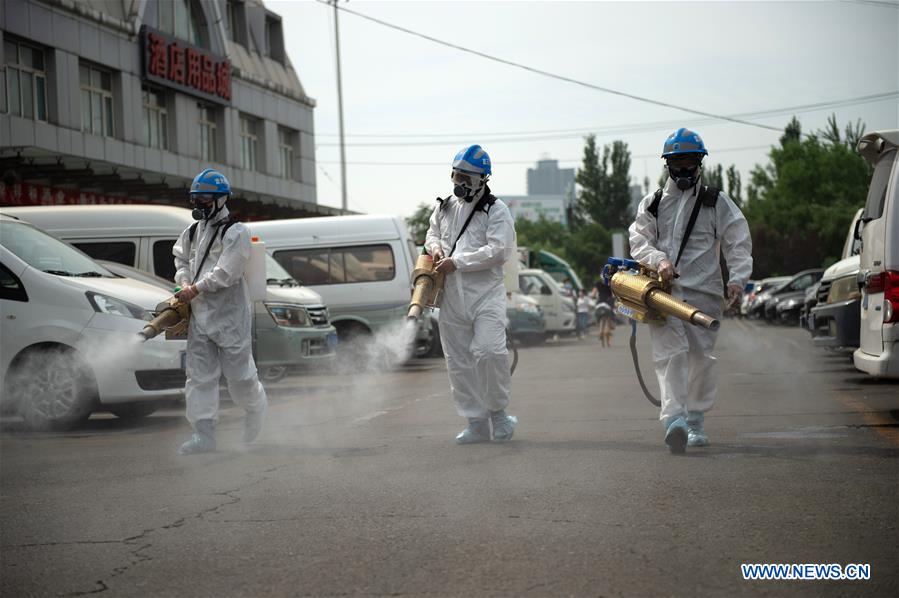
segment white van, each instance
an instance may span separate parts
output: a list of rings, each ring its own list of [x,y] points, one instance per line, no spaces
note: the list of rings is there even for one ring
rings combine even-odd
[[[267,249],[292,277],[318,292],[328,304],[332,321],[342,342],[355,336],[375,333],[387,325],[405,317],[411,297],[411,273],[414,266],[415,247],[401,217],[386,215],[354,215],[343,216],[277,220],[248,223],[252,234],[264,239]]]
[[[899,377],[899,150],[899,129],[865,134],[858,143],[858,151],[874,168],[864,212],[862,216],[860,266],[858,281],[862,291],[861,310],[860,347],[853,353],[855,367],[874,376],[894,378]]]
[[[171,281],[175,272],[172,247],[184,229],[195,222],[188,209],[169,206],[147,205],[76,206],[5,207],[5,212],[29,221],[83,251],[95,259],[113,261],[142,270]],[[308,366],[332,362],[335,356],[336,332],[328,320],[328,311],[319,294],[298,284],[268,255],[266,269],[267,284],[265,301],[255,301],[253,319],[253,352],[263,381],[277,381],[290,366]]]
[[[519,282],[520,292],[537,300],[545,318],[545,328],[547,333],[556,334],[563,332],[573,332],[576,327],[576,312],[573,298],[566,295],[557,281],[545,271],[538,269],[521,269],[519,273]]]
[[[0,382],[0,408],[6,413],[19,413],[31,427],[64,429],[78,425],[99,407],[124,418],[143,417],[155,411],[161,401],[182,398],[185,380],[184,357],[187,343],[182,340],[165,341],[161,336],[141,343],[137,336],[167,293],[153,286],[116,276],[84,254],[35,227],[0,210]]]

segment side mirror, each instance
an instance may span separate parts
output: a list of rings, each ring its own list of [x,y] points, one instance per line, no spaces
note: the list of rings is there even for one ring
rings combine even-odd
[[[544,285],[541,288],[541,294],[544,295],[552,295],[551,291],[548,286]]]

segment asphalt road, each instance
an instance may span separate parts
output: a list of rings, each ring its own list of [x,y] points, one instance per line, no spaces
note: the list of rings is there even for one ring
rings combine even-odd
[[[295,376],[270,387],[270,415],[260,440],[246,448],[239,441],[242,413],[226,402],[218,429],[219,452],[182,458],[174,452],[190,432],[180,410],[168,409],[135,424],[96,414],[84,428],[69,433],[30,433],[12,419],[0,425],[0,592],[4,596],[495,596],[582,596],[899,595],[899,384],[877,383],[854,371],[845,357],[816,350],[802,331],[726,321],[719,338],[720,398],[706,422],[713,446],[672,457],[664,446],[657,411],[639,394],[626,345],[626,329],[618,328],[612,349],[603,349],[594,338],[523,349],[513,384],[513,408],[521,422],[512,443],[458,447],[451,439],[464,425],[452,406],[442,360],[418,360],[398,371],[382,374]],[[860,563],[872,566],[869,581],[743,581],[740,563]],[[650,355],[646,329],[641,329],[640,347],[645,367]]]

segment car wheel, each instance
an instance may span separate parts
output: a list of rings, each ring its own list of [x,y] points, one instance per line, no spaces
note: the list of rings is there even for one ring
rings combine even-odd
[[[159,406],[157,402],[147,401],[133,402],[105,405],[105,408],[116,416],[121,419],[130,420],[139,419],[150,416],[158,410]]]
[[[260,373],[260,378],[263,383],[276,383],[282,380],[285,376],[287,372],[287,366],[271,366],[263,369]]]
[[[58,347],[33,350],[18,361],[10,378],[10,388],[20,413],[30,428],[42,430],[61,430],[70,429],[84,422],[95,408],[98,400],[95,380],[90,369],[74,351]]]

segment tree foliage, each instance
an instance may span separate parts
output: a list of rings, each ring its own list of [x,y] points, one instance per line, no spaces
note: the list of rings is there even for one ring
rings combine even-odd
[[[622,228],[628,226],[632,216],[629,212],[630,200],[630,178],[631,156],[627,144],[619,139],[603,147],[601,157],[596,145],[595,136],[590,135],[586,138],[582,168],[578,171],[576,181],[580,188],[577,204],[579,215],[584,220],[589,220],[608,229]]]
[[[412,216],[406,218],[405,220],[413,240],[418,245],[423,245],[425,240],[429,225],[429,220],[435,206],[434,203],[429,204],[422,201],[416,209]]]
[[[840,133],[834,116],[829,120],[827,129],[804,137],[799,121],[794,117],[786,127],[779,146],[771,149],[767,166],[755,166],[751,173],[745,212],[752,231],[755,263],[754,276],[761,277],[779,274],[791,274],[803,269],[827,265],[839,259],[850,221],[855,211],[864,204],[871,170],[854,148],[865,127],[860,122],[846,127],[844,136]]]

